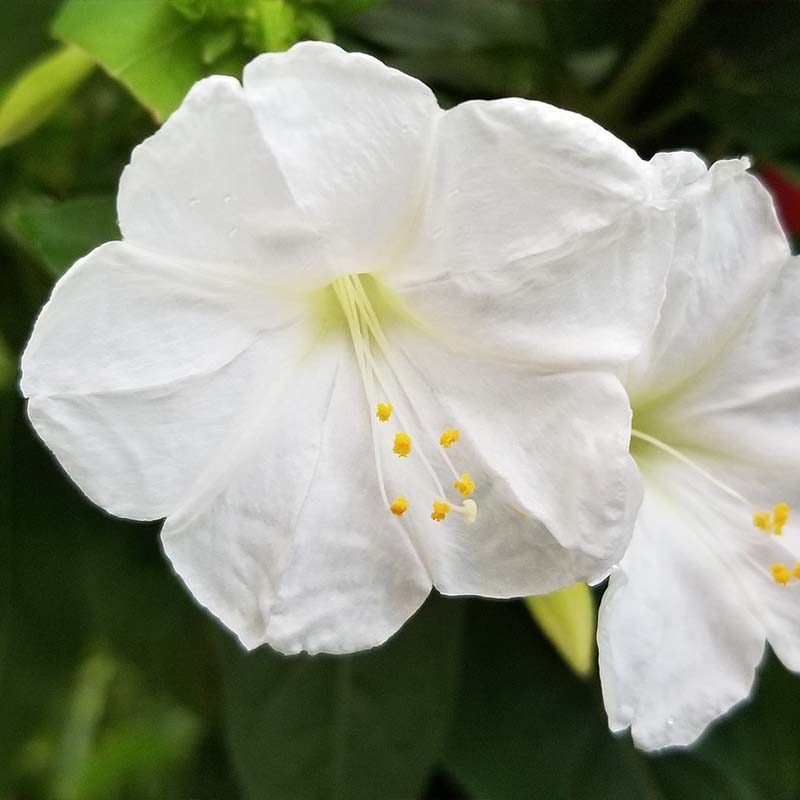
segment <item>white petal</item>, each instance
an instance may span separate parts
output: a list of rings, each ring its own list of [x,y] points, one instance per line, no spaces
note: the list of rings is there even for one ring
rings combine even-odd
[[[676,250],[667,285],[667,293],[657,330],[647,348],[632,366],[627,383],[636,410],[675,389],[712,362],[757,306],[789,256],[789,248],[776,216],[771,197],[755,178],[744,171],[747,162],[719,162],[712,167],[706,179],[693,187],[679,211],[676,226]]]
[[[749,695],[767,636],[791,666],[798,666],[800,630],[800,585],[779,586],[770,577],[769,566],[774,563],[795,563],[781,538],[765,534],[754,528],[748,505],[734,500],[686,466],[661,453],[637,455],[645,477],[645,497],[631,544],[619,568],[613,572],[600,611],[598,634],[601,680],[611,728],[617,730],[630,726],[636,744],[645,749],[690,744],[710,723]],[[688,451],[707,470],[719,469],[699,452]]]
[[[295,202],[278,163],[261,135],[241,85],[233,78],[214,76],[195,83],[182,104],[157,133],[136,148],[119,184],[118,213],[124,239],[157,252],[193,260],[240,266],[286,286],[324,285],[331,277],[319,249],[319,237]]]
[[[344,653],[375,646],[388,639],[422,603],[430,590],[431,582],[402,527],[383,504],[377,485],[369,423],[370,418],[351,346],[343,339],[325,339],[300,367],[286,376],[286,391],[263,409],[262,418],[251,431],[244,431],[222,462],[230,465],[222,475],[213,468],[207,482],[211,490],[164,523],[163,542],[167,555],[196,598],[234,631],[249,649],[265,642],[286,654],[302,651]]]
[[[547,365],[595,365],[633,357],[655,324],[671,250],[672,214],[653,207],[650,196],[660,189],[661,175],[611,134],[579,115],[536,102],[516,99],[465,103],[447,112],[438,129],[435,171],[429,204],[413,242],[398,266],[381,276],[427,326],[496,356],[519,357]]]
[[[255,289],[214,275],[213,280],[196,268],[145,253],[121,242],[103,245],[81,261],[62,278],[40,316],[22,360],[22,389],[28,398],[31,422],[66,470],[90,498],[114,514],[143,519],[159,518],[172,511],[188,490],[200,467],[224,438],[271,371],[298,357],[309,336],[301,316],[289,305],[277,305],[267,292],[262,298]]]
[[[773,492],[761,494],[771,505],[779,501],[791,502],[798,493],[800,470],[800,372],[798,358],[800,351],[800,258],[787,260],[780,275],[758,305],[746,316],[736,319],[737,331],[719,344],[719,351],[683,390],[657,404],[653,411],[662,430],[700,447],[749,463],[753,468],[745,479]],[[750,497],[755,493],[751,486],[741,488]]]
[[[436,498],[432,480],[412,483],[410,471],[417,457],[413,451],[404,474],[387,472],[388,492],[408,497],[412,504],[405,517],[415,521],[411,532],[438,589],[447,594],[475,594],[494,597],[510,597],[548,592],[580,580],[595,578],[620,558],[630,535],[640,496],[639,479],[628,452],[630,409],[620,383],[610,375],[593,373],[542,374],[522,364],[485,362],[433,347],[431,342],[411,333],[392,330],[389,338],[402,350],[401,382],[416,406],[421,422],[413,438],[439,472],[450,504],[461,501],[452,484],[454,479],[443,459],[438,437],[445,428],[458,428],[461,439],[446,451],[458,475],[466,471],[476,483],[477,521],[471,526],[454,512],[438,525],[430,519],[431,505]],[[417,478],[426,474],[417,460],[414,470]]]
[[[332,44],[305,41],[285,53],[270,53],[259,56],[244,69],[244,88],[255,112],[264,137],[277,157],[293,195],[323,233],[333,262],[342,273],[372,271],[385,265],[408,234],[420,204],[427,174],[434,129],[441,112],[433,95],[425,85],[363,54],[348,54]]]

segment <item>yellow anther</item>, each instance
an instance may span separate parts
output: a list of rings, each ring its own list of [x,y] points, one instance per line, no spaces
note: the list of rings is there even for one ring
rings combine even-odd
[[[800,562],[797,562],[794,567],[792,571],[792,574],[794,578],[800,580]]]
[[[753,516],[754,525],[760,529],[768,533],[772,532],[776,535],[782,535],[783,528],[788,520],[790,508],[787,503],[779,503],[774,508],[772,512],[756,512]]]
[[[411,440],[410,436],[404,433],[399,433],[395,435],[394,441],[393,452],[400,457],[407,457],[411,451]]]
[[[769,532],[771,528],[771,514],[768,512],[757,512],[753,514],[753,522],[754,526],[765,532]]]
[[[773,510],[773,530],[777,535],[781,535],[785,524],[788,520],[790,509],[788,503],[778,503]]]
[[[438,522],[443,520],[447,514],[451,511],[451,507],[446,501],[435,501],[433,504],[433,510],[431,517],[433,520]]]
[[[390,508],[391,512],[396,516],[401,517],[409,507],[409,501],[404,496],[399,496],[391,503]]]
[[[475,488],[475,483],[470,477],[468,473],[462,473],[461,478],[453,483],[454,488],[456,488],[464,498],[469,497],[473,492]]]
[[[440,441],[441,446],[448,448],[460,439],[460,432],[456,429],[447,429],[441,434]]]
[[[391,416],[393,409],[392,404],[388,403],[383,403],[381,402],[377,404],[376,416],[381,422],[385,422],[389,420]]]
[[[791,574],[787,567],[782,564],[772,564],[769,568],[775,582],[784,586],[788,584],[790,580]]]

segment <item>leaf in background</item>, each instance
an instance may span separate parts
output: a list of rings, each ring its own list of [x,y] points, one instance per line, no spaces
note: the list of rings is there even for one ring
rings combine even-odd
[[[216,718],[218,694],[213,655],[207,637],[210,624],[173,576],[158,548],[157,527],[115,520],[94,507],[70,484],[29,428],[19,402],[14,419],[10,479],[8,483],[10,514],[0,514],[0,534],[4,536],[0,573],[0,795],[35,778],[42,783],[65,750],[73,752],[61,774],[61,795],[94,800],[88,787],[98,786],[96,798],[125,797],[159,800],[165,797],[208,797],[194,791],[130,791],[129,783],[153,778],[154,771],[171,773],[177,761],[192,757],[199,721]],[[95,733],[97,672],[83,669],[87,655],[99,650],[119,667],[100,727]],[[19,790],[19,796],[52,797],[52,791],[35,793]],[[228,775],[224,758],[216,766],[217,777]],[[146,716],[153,702],[166,711]],[[87,691],[81,690],[81,678],[87,678]],[[120,681],[133,672],[137,680]],[[87,755],[87,736],[94,744]],[[115,782],[115,791],[102,789]]]
[[[93,56],[102,67],[126,86],[140,102],[161,121],[178,106],[190,87],[211,71],[203,59],[199,22],[188,19],[181,14],[166,0],[67,0],[54,23],[53,31],[56,36],[80,46]],[[241,63],[226,63],[229,71],[241,68]],[[220,64],[212,71],[221,72]]]
[[[0,101],[0,148],[11,144],[28,134],[45,121],[68,100],[70,96],[94,69],[95,63],[92,57],[79,48],[72,45],[65,45],[56,51],[44,57],[23,71]]]
[[[735,15],[724,5],[711,5],[704,25],[695,32],[695,47],[704,55],[693,71],[699,74],[694,90],[699,98],[698,108],[701,114],[719,126],[728,145],[736,152],[742,149],[763,159],[770,159],[800,149],[800,84],[797,78],[800,67],[800,6],[796,3],[761,3],[737,6]]]
[[[365,40],[382,51],[388,51],[388,61],[393,65],[449,93],[455,92],[455,100],[478,95],[486,97],[533,94],[543,96],[553,70],[558,70],[557,59],[548,52],[547,34],[540,6],[510,0],[389,0],[345,23],[342,29]]]
[[[561,656],[577,675],[584,678],[591,674],[595,661],[596,612],[592,592],[585,583],[577,583],[571,586],[546,595],[527,597],[525,602],[531,614]]]
[[[16,367],[14,359],[8,346],[5,341],[4,337],[0,333],[0,397],[11,388],[16,372]],[[6,444],[6,440],[0,432],[0,450]],[[11,413],[9,412],[2,414],[4,421],[10,421]]]
[[[83,196],[59,202],[53,202],[45,199],[28,203],[20,207],[12,217],[12,225],[15,233],[21,237],[39,257],[53,278],[59,278],[76,260],[104,242],[119,238],[115,201],[112,196]]]
[[[199,718],[181,707],[172,705],[147,703],[130,717],[110,725],[100,738],[95,750],[85,762],[76,789],[75,800],[104,800],[111,797],[119,797],[125,790],[160,779],[190,757],[198,744],[202,728]],[[142,793],[136,792],[135,797],[141,797]]]
[[[593,686],[575,677],[532,626],[528,615],[520,603],[472,603],[466,628],[463,676],[445,763],[454,776],[479,800],[528,800],[541,797],[550,800],[596,800],[603,797],[618,800],[658,800],[662,797],[643,758],[638,755],[627,738],[617,739],[608,731],[606,717]]]
[[[108,699],[110,688],[119,668],[115,661],[102,653],[95,653],[87,658],[81,668],[68,705],[67,718],[60,744],[60,751],[56,761],[52,782],[52,795],[59,800],[79,800],[79,778],[84,765],[91,753]]]
[[[0,3],[0,35],[2,42],[0,49],[0,86],[10,79],[19,69],[21,64],[25,64],[52,47],[52,43],[47,34],[47,21],[58,6],[61,0],[28,0],[24,2],[5,0]]]
[[[461,656],[461,626],[463,602],[432,596],[420,612],[388,643],[372,651],[347,657],[315,656],[284,657],[265,648],[248,655],[228,636],[222,646],[226,717],[229,745],[249,800],[365,800],[418,797],[441,753],[445,731],[450,721]]]

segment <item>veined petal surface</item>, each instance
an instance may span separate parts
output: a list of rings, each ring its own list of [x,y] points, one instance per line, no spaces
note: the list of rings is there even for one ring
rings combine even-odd
[[[373,461],[370,416],[353,354],[346,339],[334,338],[321,341],[300,364],[287,372],[283,386],[250,427],[229,443],[200,482],[201,491],[184,509],[166,521],[162,535],[165,552],[194,595],[252,648],[266,642],[282,652],[353,652],[383,643],[423,603],[432,583],[401,523],[382,502]]]
[[[671,253],[673,217],[655,205],[663,205],[661,174],[610,133],[584,117],[539,102],[513,99],[467,102],[448,111],[439,125],[434,170],[426,208],[406,253],[382,277],[424,323],[456,345],[459,338],[493,356],[517,357],[546,366],[597,367],[633,357],[654,327]]]
[[[386,477],[397,480],[396,491],[415,501],[403,519],[413,520],[412,536],[442,593],[508,597],[545,593],[580,580],[594,580],[620,558],[626,546],[641,496],[639,479],[629,454],[630,408],[619,380],[606,373],[542,373],[523,363],[486,361],[438,347],[412,330],[391,330],[390,341],[398,343],[396,366],[402,387],[413,397],[420,423],[414,440],[428,448],[427,459],[439,469],[443,487],[458,499],[452,488],[453,478],[441,463],[440,431],[453,427],[460,431],[460,440],[446,451],[457,473],[467,472],[476,483],[477,521],[467,524],[453,512],[440,526],[430,524],[431,502],[436,499],[424,470],[413,466],[414,454]]]
[[[716,358],[759,304],[790,255],[788,244],[779,224],[770,196],[756,178],[746,172],[747,161],[719,161],[687,193],[677,212],[675,252],[668,279],[666,299],[661,309],[658,327],[642,354],[630,367],[626,385],[637,409],[644,407],[673,391],[682,392],[687,383]]]
[[[279,373],[307,344],[311,329],[301,309],[281,300],[277,303],[267,288],[235,281],[229,273],[205,272],[197,266],[143,251],[126,243],[116,242],[101,246],[79,262],[62,279],[38,319],[23,358],[21,388],[28,399],[31,422],[70,475],[90,498],[114,514],[139,519],[155,519],[168,515],[184,495],[198,468],[226,435],[272,371]]]
[[[800,481],[800,299],[800,258],[785,258],[780,273],[765,293],[759,292],[757,305],[736,320],[736,330],[727,340],[722,342],[716,355],[680,391],[666,396],[650,410],[645,409],[645,416],[657,418],[659,429],[676,441],[685,441],[712,452],[723,453],[753,465],[748,479],[750,487],[770,481],[774,492],[790,492],[777,498],[790,501]]]
[[[605,703],[612,731],[630,727],[635,743],[646,750],[693,743],[709,724],[749,695],[767,639],[790,667],[797,668],[800,630],[800,587],[778,585],[770,576],[769,565],[776,563],[794,564],[798,556],[797,531],[786,530],[781,538],[754,529],[747,507],[700,478],[694,470],[660,453],[637,456],[645,481],[645,496],[629,549],[612,576],[601,604],[598,626],[600,668]],[[707,469],[720,469],[720,462],[705,459],[701,451],[689,451],[694,461]]]
[[[324,238],[330,262],[343,273],[371,272],[383,268],[395,255],[417,220],[430,167],[435,129],[442,112],[432,92],[424,84],[364,54],[347,53],[334,45],[307,41],[294,46],[289,52],[261,54],[244,69],[244,90],[271,151],[276,155],[293,196]]]
[[[121,179],[118,198],[119,225],[125,240],[154,252],[200,263],[217,263],[221,268],[236,267],[272,284],[296,289],[319,286],[330,280],[331,271],[321,246],[319,233],[298,205],[286,181],[282,167],[261,134],[248,99],[240,83],[235,78],[212,76],[195,84],[183,102],[158,131],[135,149]]]

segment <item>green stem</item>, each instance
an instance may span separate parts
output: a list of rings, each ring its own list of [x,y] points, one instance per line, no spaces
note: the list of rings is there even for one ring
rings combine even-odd
[[[693,21],[702,7],[703,0],[671,0],[659,13],[657,21],[645,39],[607,91],[600,104],[601,115],[607,119],[618,119],[632,102],[672,48],[673,44]]]

